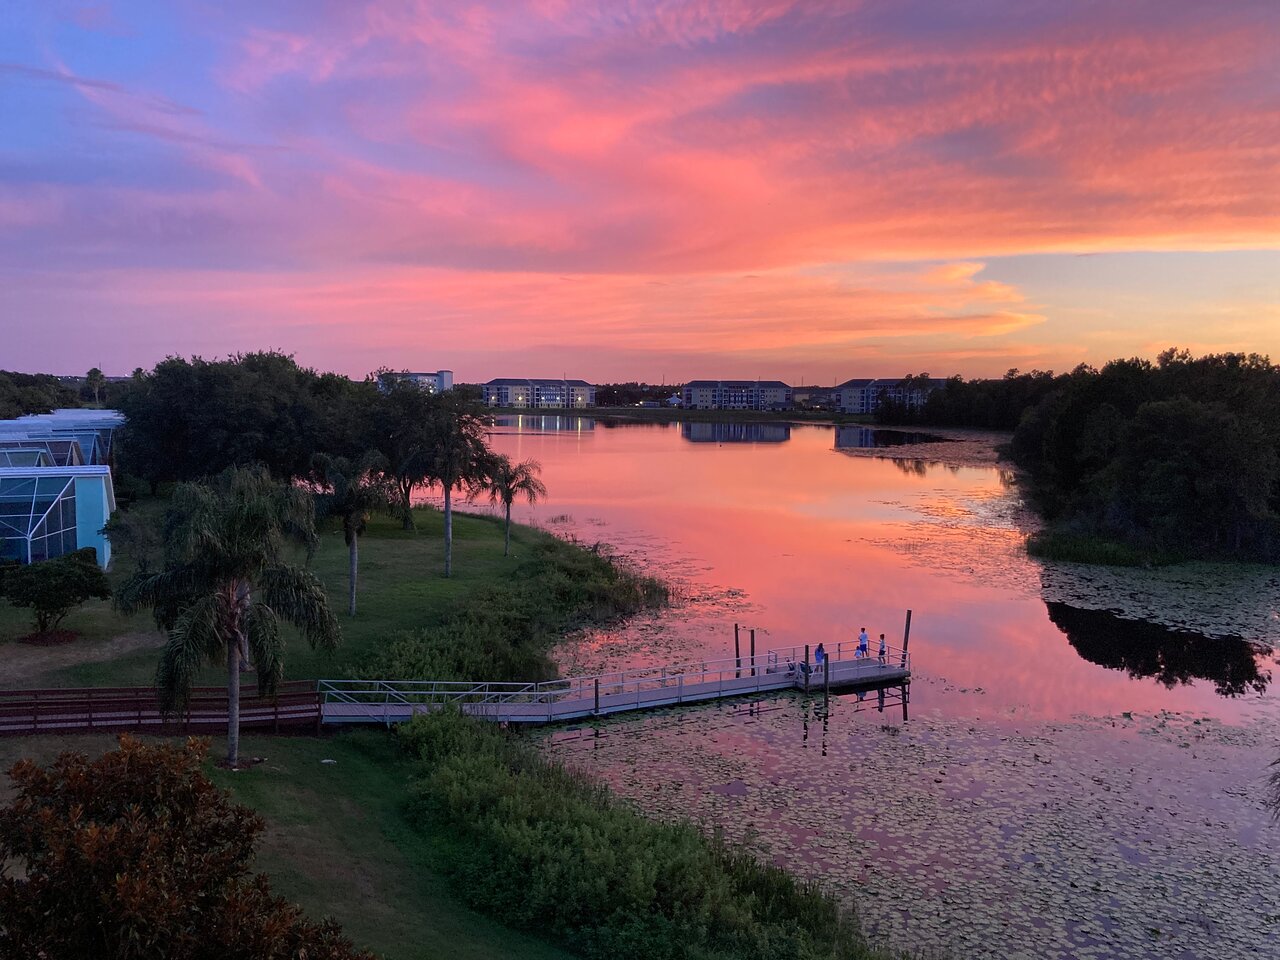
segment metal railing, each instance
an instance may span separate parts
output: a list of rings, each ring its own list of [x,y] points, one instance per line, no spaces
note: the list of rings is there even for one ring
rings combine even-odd
[[[333,707],[332,714],[357,715],[366,719],[393,718],[446,705],[460,705],[467,713],[535,720],[555,717],[706,699],[732,694],[782,689],[796,684],[805,672],[805,646],[799,645],[741,658],[731,657],[673,665],[643,667],[536,683],[412,680],[319,680],[316,687],[323,707]],[[909,671],[909,658],[904,650],[889,647],[883,660],[878,657],[878,644],[872,645],[867,658],[858,658],[856,641],[844,641],[824,650],[828,664],[838,664],[844,669],[829,668],[833,680],[874,679],[878,666]],[[811,682],[822,683],[824,670],[813,661],[816,644],[808,651]],[[865,663],[865,670],[852,666]]]

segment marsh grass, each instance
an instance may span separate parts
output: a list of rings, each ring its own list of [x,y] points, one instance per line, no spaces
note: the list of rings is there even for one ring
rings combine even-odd
[[[699,831],[693,824],[651,822],[616,800],[606,788],[583,775],[549,761],[520,739],[451,712],[419,717],[399,729],[404,743],[423,764],[424,773],[416,787],[416,821],[435,830],[445,824],[457,839],[446,865],[460,894],[473,906],[514,926],[544,932],[585,957],[700,958],[838,958],[852,960],[885,956],[866,946],[855,918],[822,890]]]

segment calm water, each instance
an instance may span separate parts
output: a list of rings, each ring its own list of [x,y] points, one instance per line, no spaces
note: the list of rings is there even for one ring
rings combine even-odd
[[[585,419],[519,418],[500,424],[493,445],[514,457],[540,459],[551,497],[519,517],[591,543],[601,541],[674,583],[683,599],[673,610],[585,639],[562,652],[567,671],[733,655],[733,623],[756,629],[758,648],[849,639],[861,627],[899,642],[906,608],[913,609],[911,719],[852,695],[836,698],[829,715],[799,696],[653,715],[544,734],[548,749],[596,773],[652,815],[693,817],[826,884],[858,907],[874,937],[896,945],[937,947],[958,956],[1167,957],[1280,956],[1280,836],[1261,806],[1267,763],[1280,752],[1272,656],[1251,644],[1277,638],[1280,580],[1272,568],[1116,572],[1034,562],[1021,549],[1028,519],[1010,475],[996,468],[865,456],[905,439],[876,430],[769,424],[610,425]]]

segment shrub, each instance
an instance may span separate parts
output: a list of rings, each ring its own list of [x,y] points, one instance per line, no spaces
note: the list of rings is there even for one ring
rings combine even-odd
[[[553,935],[587,958],[744,958],[862,958],[876,956],[864,943],[854,917],[817,888],[702,835],[693,825],[654,823],[623,807],[600,785],[543,759],[533,748],[455,712],[419,716],[399,729],[405,742],[426,766],[412,814],[426,821],[446,823],[457,836],[458,850],[450,868],[462,893],[477,907],[513,925]]]
[[[0,871],[0,958],[128,960],[163,956],[169,960],[226,960],[230,957],[252,957],[256,960],[372,960],[372,955],[355,949],[333,921],[310,923],[297,907],[271,894],[267,878],[248,874],[255,843],[264,825],[249,809],[234,803],[200,771],[208,744],[190,739],[185,746],[149,746],[123,735],[119,748],[91,761],[84,754],[64,753],[47,769],[23,760],[9,770],[18,790],[14,803],[0,811],[0,861],[21,868],[14,876]]]
[[[4,595],[13,606],[33,608],[35,632],[43,634],[55,629],[73,609],[90,599],[109,599],[111,595],[109,583],[96,561],[96,551],[92,548],[84,548],[55,559],[42,561],[10,569],[4,574],[3,585]]]

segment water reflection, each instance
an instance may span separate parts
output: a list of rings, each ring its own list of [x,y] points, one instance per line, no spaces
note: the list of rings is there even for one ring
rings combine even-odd
[[[520,414],[497,416],[493,418],[494,426],[518,433],[575,432],[594,430],[596,422],[590,418],[575,416],[553,415],[530,415]]]
[[[835,449],[870,449],[919,444],[948,442],[948,438],[925,433],[883,429],[857,425],[842,425],[835,428]]]
[[[1210,680],[1219,696],[1236,697],[1250,692],[1264,693],[1271,679],[1269,671],[1259,671],[1257,656],[1251,646],[1239,637],[1212,638],[1189,632],[1172,630],[1147,622],[1124,619],[1106,611],[1085,609],[1058,602],[1045,601],[1049,617],[1083,658],[1095,664],[1122,671],[1135,678],[1151,677],[1170,689],[1200,679]]]
[[[791,425],[787,423],[694,422],[681,422],[681,436],[688,441],[698,443],[780,443],[787,442],[791,435]]]

